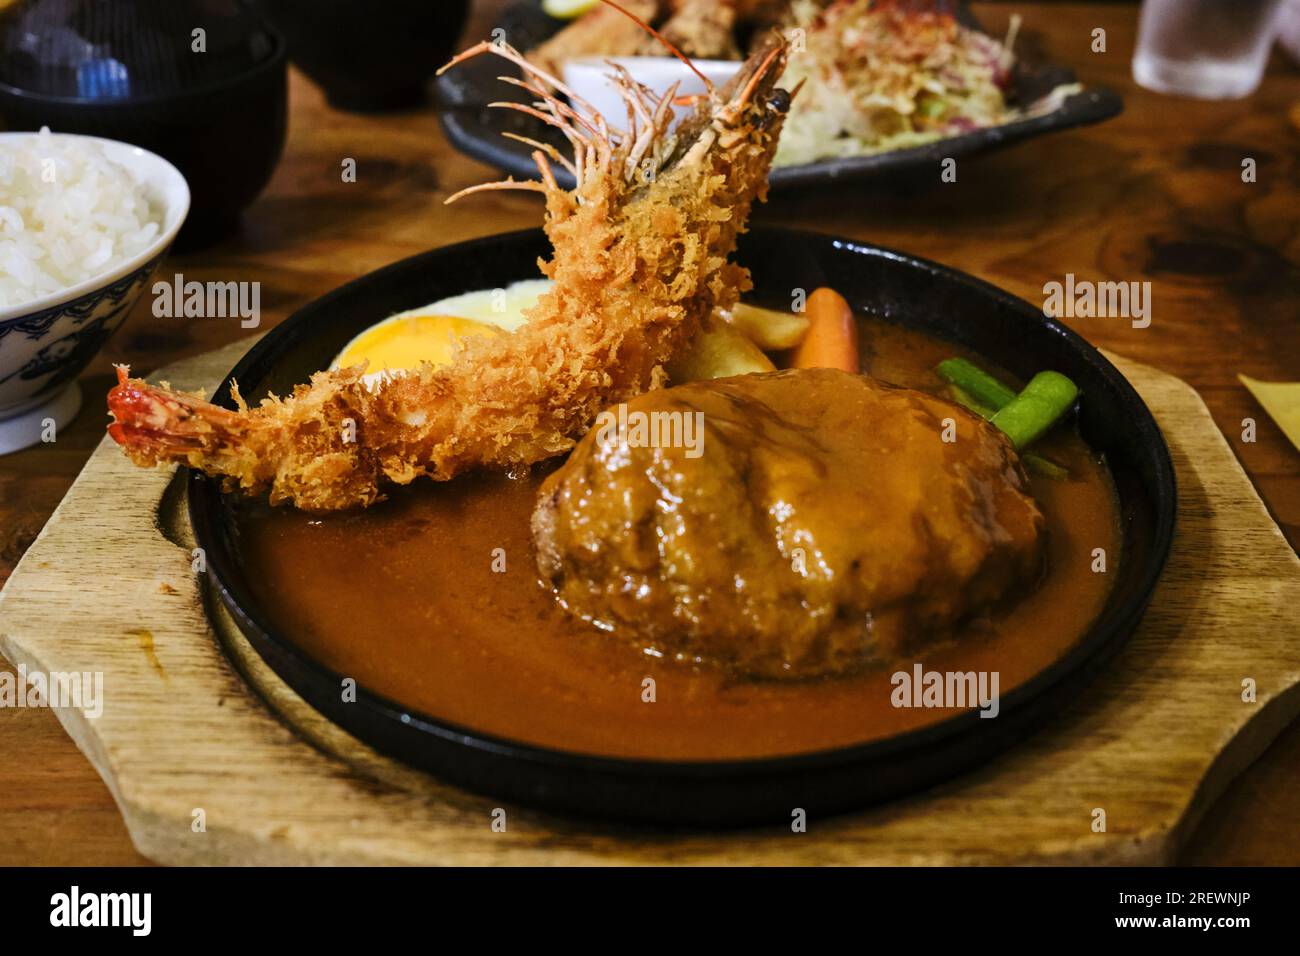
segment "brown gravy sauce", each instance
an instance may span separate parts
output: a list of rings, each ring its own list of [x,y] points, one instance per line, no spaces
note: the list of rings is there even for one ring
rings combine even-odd
[[[712,670],[651,657],[567,615],[537,581],[528,523],[543,470],[522,479],[486,473],[443,484],[418,482],[365,511],[321,518],[251,502],[239,511],[240,548],[257,598],[278,630],[327,667],[404,706],[474,730],[560,750],[615,756],[669,759],[718,759],[786,755],[876,740],[951,717],[954,709],[893,707],[894,671],[997,671],[1002,695],[1056,661],[1078,641],[1103,605],[1121,554],[1116,498],[1108,470],[1077,436],[1062,428],[1038,449],[1071,470],[1065,483],[1033,477],[1033,490],[1049,522],[1049,569],[1037,588],[1014,605],[970,625],[960,639],[878,672],[794,684],[735,680]],[[866,318],[863,322],[864,367],[886,381],[935,391],[941,385],[931,368],[960,350],[915,332]],[[1092,549],[1106,548],[1108,574],[1092,573]],[[655,679],[655,702],[642,701],[646,677]]]

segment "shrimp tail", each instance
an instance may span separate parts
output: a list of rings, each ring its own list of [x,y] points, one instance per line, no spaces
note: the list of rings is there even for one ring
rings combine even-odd
[[[299,386],[290,398],[267,397],[257,408],[246,408],[235,386],[232,390],[239,410],[225,408],[198,397],[129,377],[129,366],[117,365],[118,384],[108,394],[108,408],[114,419],[107,431],[134,463],[144,467],[180,463],[225,480],[226,487],[250,494],[268,493],[272,504],[289,502],[306,511],[327,512],[354,506],[365,506],[382,499],[383,469],[361,437],[362,423],[373,416],[368,407],[373,398],[361,380],[362,367],[317,373],[309,385]]]
[[[108,392],[107,403],[114,420],[108,427],[108,433],[117,443],[129,451],[133,460],[151,463],[189,454],[211,451],[232,439],[232,431],[239,421],[239,414],[196,397],[151,385],[141,379],[131,379],[129,365],[116,365],[118,384]]]

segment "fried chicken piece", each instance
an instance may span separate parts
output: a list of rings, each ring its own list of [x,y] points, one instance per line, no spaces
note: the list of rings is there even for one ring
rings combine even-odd
[[[736,37],[738,4],[734,0],[634,0],[623,4],[630,13],[657,28],[662,37],[686,56],[705,59],[741,59]],[[633,21],[612,8],[601,3],[528,53],[529,58],[550,72],[560,74],[567,60],[592,57],[665,56],[665,50],[659,40],[637,27]],[[773,26],[780,17],[772,12],[773,0],[741,0],[756,20]]]
[[[735,40],[736,8],[733,0],[674,0],[670,16],[659,29],[662,36],[688,57],[712,59],[740,59],[740,53]],[[643,41],[642,54],[653,55]]]
[[[641,51],[646,37],[645,31],[632,19],[609,6],[599,4],[545,41],[527,53],[528,58],[544,70],[557,76],[563,76],[563,65],[567,60],[588,57],[617,57],[635,55]],[[620,0],[621,4],[628,12],[647,23],[658,19],[660,4],[657,0]]]

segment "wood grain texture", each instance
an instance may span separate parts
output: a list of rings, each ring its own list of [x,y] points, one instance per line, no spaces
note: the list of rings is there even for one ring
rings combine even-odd
[[[1136,88],[1129,75],[1137,5],[976,3],[976,11],[995,33],[1014,12],[1024,17],[1023,48],[1074,66],[1085,82],[1108,85],[1126,97],[1126,113],[1115,120],[961,161],[957,183],[940,184],[936,175],[778,196],[757,211],[756,221],[799,225],[877,242],[943,261],[1038,302],[1043,284],[1069,271],[1086,278],[1152,281],[1155,306],[1151,328],[1136,330],[1113,320],[1076,320],[1072,324],[1093,341],[1175,374],[1195,386],[1291,544],[1300,541],[1300,458],[1234,378],[1239,371],[1266,380],[1300,379],[1300,329],[1296,305],[1300,282],[1300,181],[1296,145],[1300,124],[1300,72],[1278,57],[1258,94],[1244,102],[1204,103],[1162,97]],[[434,246],[539,223],[541,207],[532,196],[498,193],[444,209],[444,197],[493,173],[455,153],[443,139],[430,109],[370,117],[342,114],[327,108],[317,88],[294,73],[287,152],[266,194],[245,213],[242,233],[213,248],[169,259],[163,271],[201,280],[260,280],[265,327],[321,294],[369,270]],[[0,710],[0,863],[140,863],[103,784],[47,711]],[[0,581],[16,566],[100,440],[104,420],[95,398],[108,391],[110,362],[129,361],[145,371],[246,336],[235,321],[158,319],[143,301],[81,379],[88,407],[54,444],[0,458]],[[1237,784],[1191,838],[1183,859],[1197,863],[1300,863],[1300,729],[1297,722]],[[485,37],[501,0],[479,0],[463,43]],[[1242,184],[1239,163],[1247,155],[1259,161],[1259,182]],[[358,182],[342,184],[339,164],[348,157],[358,160]],[[1259,421],[1257,443],[1238,441],[1244,417]],[[1107,53],[1090,52],[1091,32],[1107,30]]]
[[[1170,444],[1180,482],[1180,521],[1171,559],[1143,624],[1119,657],[1036,734],[979,770],[920,795],[860,813],[811,821],[806,835],[775,829],[724,834],[680,833],[595,825],[507,806],[507,832],[492,831],[493,800],[465,793],[375,753],[314,712],[272,674],[228,623],[213,630],[205,613],[203,579],[191,571],[191,545],[180,483],[170,471],[139,473],[105,440],[0,594],[0,652],[31,670],[104,672],[104,714],[93,721],[74,708],[57,712],[67,731],[104,777],[141,852],[164,863],[733,864],[1166,863],[1213,798],[1300,712],[1300,666],[1292,642],[1300,627],[1300,561],[1275,526],[1195,392],[1179,380],[1137,363],[1116,360],[1155,414]],[[212,389],[247,345],[236,344],[160,372],[177,387]],[[1242,679],[1257,681],[1258,701],[1241,701]],[[1107,833],[1092,832],[1092,810],[1106,810]],[[193,812],[204,810],[207,831],[193,832]]]

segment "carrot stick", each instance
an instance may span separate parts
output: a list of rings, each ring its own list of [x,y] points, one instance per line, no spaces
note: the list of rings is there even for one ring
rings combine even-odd
[[[856,320],[851,308],[842,296],[830,288],[823,287],[815,290],[807,299],[806,310],[810,323],[807,333],[793,355],[793,368],[834,368],[853,373],[859,372],[858,332]]]

